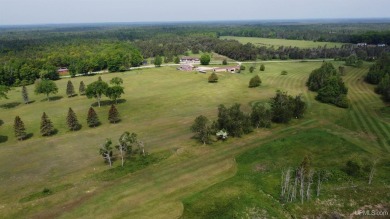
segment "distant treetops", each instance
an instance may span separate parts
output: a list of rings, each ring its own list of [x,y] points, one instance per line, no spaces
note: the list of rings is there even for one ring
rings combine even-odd
[[[324,103],[330,103],[343,108],[348,108],[349,104],[347,97],[348,89],[345,85],[341,77],[341,73],[336,70],[334,66],[330,63],[325,62],[321,67],[312,71],[306,84],[308,86],[309,90],[318,92],[316,99]]]

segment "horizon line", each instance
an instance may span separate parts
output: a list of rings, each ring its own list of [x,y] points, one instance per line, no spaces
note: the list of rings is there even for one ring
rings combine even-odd
[[[117,21],[103,22],[105,21],[99,22],[100,21],[94,22],[73,22],[65,23],[67,22],[61,23],[35,23],[13,24],[0,24],[0,27],[15,27],[38,26],[51,26],[78,25],[76,26],[83,25],[103,25],[108,24],[106,25],[121,24],[167,24],[194,23],[192,24],[201,23],[216,23],[237,22],[235,23],[242,22],[273,22],[277,23],[278,22],[286,22],[313,21],[311,22],[318,21],[348,21],[346,20],[355,21],[366,21],[385,20],[390,22],[390,17],[352,17],[350,18],[284,18],[262,19],[252,19],[222,20],[191,20],[169,21],[170,20],[164,21]]]

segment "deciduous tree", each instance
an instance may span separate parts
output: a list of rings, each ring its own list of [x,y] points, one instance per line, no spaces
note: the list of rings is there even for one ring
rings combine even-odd
[[[269,128],[271,127],[272,114],[271,110],[266,108],[264,104],[255,104],[252,106],[251,119],[251,120],[253,127],[260,128],[260,127]]]
[[[109,87],[107,88],[106,92],[106,96],[113,100],[117,105],[117,101],[121,96],[123,93],[124,95],[124,88],[122,86],[116,85],[115,86]]]
[[[100,80],[94,82],[88,85],[86,91],[86,96],[89,98],[96,98],[98,103],[99,108],[102,95],[105,94],[109,86],[108,85],[106,82],[102,81],[100,77],[99,76]]]
[[[125,159],[127,155],[131,155],[133,148],[133,144],[137,144],[138,142],[137,138],[137,134],[134,133],[124,132],[120,137],[118,140],[118,145],[115,147],[119,150],[122,162],[121,164],[123,167],[124,163],[124,159]]]
[[[205,116],[201,115],[196,118],[192,126],[191,127],[191,131],[195,133],[195,135],[194,137],[204,144],[207,144],[211,142],[211,137],[210,139],[211,133],[211,129],[209,124],[209,120]]]
[[[58,89],[57,85],[52,81],[47,79],[43,79],[39,81],[37,81],[35,89],[35,93],[38,94],[46,94],[48,102],[49,100],[50,102],[49,94],[54,94],[58,93]]]
[[[209,64],[211,60],[211,59],[210,55],[206,54],[203,54],[200,59],[201,66],[202,65],[209,65]]]
[[[113,152],[113,148],[111,147],[112,143],[111,139],[106,139],[105,143],[102,144],[100,149],[99,152],[99,153],[110,166],[111,168],[112,164]]]
[[[110,84],[112,84],[118,86],[122,85],[123,83],[123,79],[119,77],[115,77],[110,80]]]
[[[10,89],[9,87],[2,85],[0,85],[0,99],[4,98],[7,99],[8,99],[7,95],[6,95]]]
[[[156,56],[154,60],[154,64],[156,67],[160,67],[162,63],[162,58],[160,56]]]
[[[249,83],[249,87],[251,88],[260,86],[262,82],[259,76],[257,75],[253,77],[252,77]]]

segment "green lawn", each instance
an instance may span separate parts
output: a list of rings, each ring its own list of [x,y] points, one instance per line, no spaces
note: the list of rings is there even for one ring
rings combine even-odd
[[[320,46],[322,47],[326,45],[329,48],[337,47],[341,47],[343,45],[342,43],[328,42],[318,42],[302,40],[298,40],[276,39],[268,38],[246,37],[224,36],[221,36],[220,39],[236,40],[243,44],[250,43],[251,43],[257,46],[264,46],[269,47],[273,46],[277,48],[281,46],[289,47],[310,48],[316,48]]]
[[[251,74],[247,70],[240,74],[221,73],[218,84],[207,84],[208,75],[176,71],[175,66],[101,75],[104,81],[108,81],[113,77],[118,76],[124,78],[125,94],[121,99],[125,99],[117,107],[123,120],[117,124],[109,124],[107,119],[109,101],[105,99],[106,105],[96,109],[103,125],[96,128],[89,128],[85,121],[88,108],[97,101],[81,96],[67,98],[65,94],[67,79],[56,81],[59,88],[56,100],[46,102],[44,96],[33,95],[33,86],[28,86],[30,97],[35,102],[27,105],[21,104],[22,100],[20,88],[15,88],[9,92],[9,100],[0,100],[0,118],[4,124],[0,126],[0,214],[5,218],[50,218],[54,217],[69,218],[118,218],[122,217],[143,218],[173,218],[181,216],[184,210],[182,202],[213,185],[233,177],[241,167],[235,157],[254,148],[261,148],[264,143],[271,145],[274,140],[287,137],[301,131],[318,128],[327,135],[335,135],[344,139],[364,154],[385,155],[389,152],[390,128],[388,119],[382,119],[382,115],[386,114],[385,105],[373,91],[373,87],[364,83],[362,79],[369,66],[359,69],[347,67],[346,83],[350,88],[351,109],[341,109],[330,105],[318,103],[314,100],[315,94],[307,91],[305,84],[310,72],[322,64],[318,62],[304,62],[300,63],[266,63],[266,72],[258,72],[260,66],[256,66],[256,72]],[[202,146],[192,140],[189,128],[195,117],[202,114],[212,119],[216,118],[217,106],[222,103],[228,105],[238,102],[242,104],[243,110],[249,111],[251,103],[259,101],[264,102],[274,95],[276,89],[282,89],[293,95],[302,94],[308,105],[308,112],[303,120],[294,120],[288,125],[275,125],[269,130],[260,129],[242,138],[217,143],[210,146]],[[145,143],[147,150],[152,153],[170,153],[169,157],[133,173],[126,174],[109,181],[98,180],[95,176],[108,169],[98,154],[99,145],[107,138],[112,138],[114,142],[124,131],[136,132]],[[32,136],[29,140],[18,142],[13,135],[13,120],[16,115],[21,117]],[[41,137],[39,133],[40,118],[44,110],[58,130],[57,135],[50,137]],[[72,132],[67,130],[65,120],[68,107],[72,107],[83,126],[80,131]],[[253,74],[259,74],[263,82],[260,88],[248,89],[248,83]],[[88,84],[96,80],[98,76],[71,78],[76,88],[81,80]],[[276,208],[269,214],[278,216],[282,213],[272,200],[266,205]],[[55,190],[53,194],[41,197],[40,193],[45,187]],[[289,75],[280,75],[281,70],[287,70]],[[384,181],[382,186],[388,185],[388,181]],[[263,190],[272,194],[273,190]],[[336,67],[342,63],[335,62]],[[119,160],[113,164],[120,165]],[[19,201],[33,199],[26,202]]]

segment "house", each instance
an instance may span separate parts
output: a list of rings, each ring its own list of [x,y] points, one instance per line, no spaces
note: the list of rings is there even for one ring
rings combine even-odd
[[[184,56],[184,58],[183,56],[180,60],[181,63],[199,63],[200,61],[200,59],[198,58]]]
[[[64,67],[60,67],[62,68],[58,68],[57,71],[60,75],[65,75],[69,74],[69,70],[66,68]]]
[[[190,71],[194,70],[195,67],[193,65],[189,64],[182,64],[178,69],[178,70],[185,71]]]
[[[359,47],[363,47],[367,46],[367,43],[357,43],[358,48]]]
[[[376,46],[381,47],[385,47],[387,45],[385,44],[379,44]]]
[[[240,68],[240,66],[231,66],[229,67],[222,67],[214,68],[213,71],[216,72],[227,72],[236,73]]]

